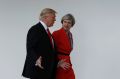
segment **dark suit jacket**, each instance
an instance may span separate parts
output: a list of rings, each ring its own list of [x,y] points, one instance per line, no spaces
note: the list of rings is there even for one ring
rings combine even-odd
[[[27,37],[27,45],[26,43],[27,51],[26,59],[22,75],[25,77],[29,78],[42,79],[55,79],[52,77],[55,77],[56,63],[57,65],[56,58],[56,53],[54,49],[53,50],[52,46],[50,42],[50,40],[46,31],[41,23],[40,22],[36,24],[37,25],[32,26],[28,32]],[[44,68],[45,69],[41,69],[37,66],[35,66],[36,60],[40,57],[38,56],[42,56],[42,65]]]

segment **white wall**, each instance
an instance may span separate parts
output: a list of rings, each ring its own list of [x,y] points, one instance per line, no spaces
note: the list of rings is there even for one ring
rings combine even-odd
[[[29,28],[34,24],[38,22],[38,20],[39,14],[42,9],[47,7],[55,9],[58,13],[57,16],[57,20],[53,28],[51,28],[51,32],[61,27],[60,20],[63,15],[67,13],[71,13],[75,16],[76,20],[76,23],[74,27],[71,31],[73,32],[74,38],[74,49],[71,55],[74,69],[76,75],[76,79],[120,79],[120,4],[119,6],[120,2],[119,0],[0,0],[0,79],[24,79],[21,75],[23,68],[24,63],[26,54],[25,43],[26,45],[26,35]]]

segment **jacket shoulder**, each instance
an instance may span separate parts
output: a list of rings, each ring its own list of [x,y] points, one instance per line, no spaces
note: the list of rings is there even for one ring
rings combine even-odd
[[[54,35],[59,35],[60,34],[62,30],[60,29],[55,31],[51,34]]]
[[[43,30],[42,25],[41,23],[38,23],[30,27],[30,30],[29,28],[28,33],[35,32],[41,32]]]

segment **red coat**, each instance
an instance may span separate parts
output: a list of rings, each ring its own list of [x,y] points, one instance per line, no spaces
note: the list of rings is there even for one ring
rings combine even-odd
[[[72,65],[70,59],[70,54],[72,50],[72,47],[70,42],[72,41],[70,41],[68,36],[63,28],[61,28],[61,29],[54,32],[53,33],[52,35],[55,43],[56,45],[57,52],[59,52],[58,55],[58,60],[65,59],[67,60],[65,61],[71,64],[71,67],[67,70],[62,69],[61,67],[57,68],[57,74],[56,79],[75,79],[74,70],[73,72]]]

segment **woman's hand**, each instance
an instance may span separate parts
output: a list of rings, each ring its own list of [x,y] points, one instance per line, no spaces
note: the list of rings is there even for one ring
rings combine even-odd
[[[70,67],[70,63],[64,61],[67,59],[63,59],[59,61],[57,67],[60,67],[64,69],[65,70],[69,69]]]

